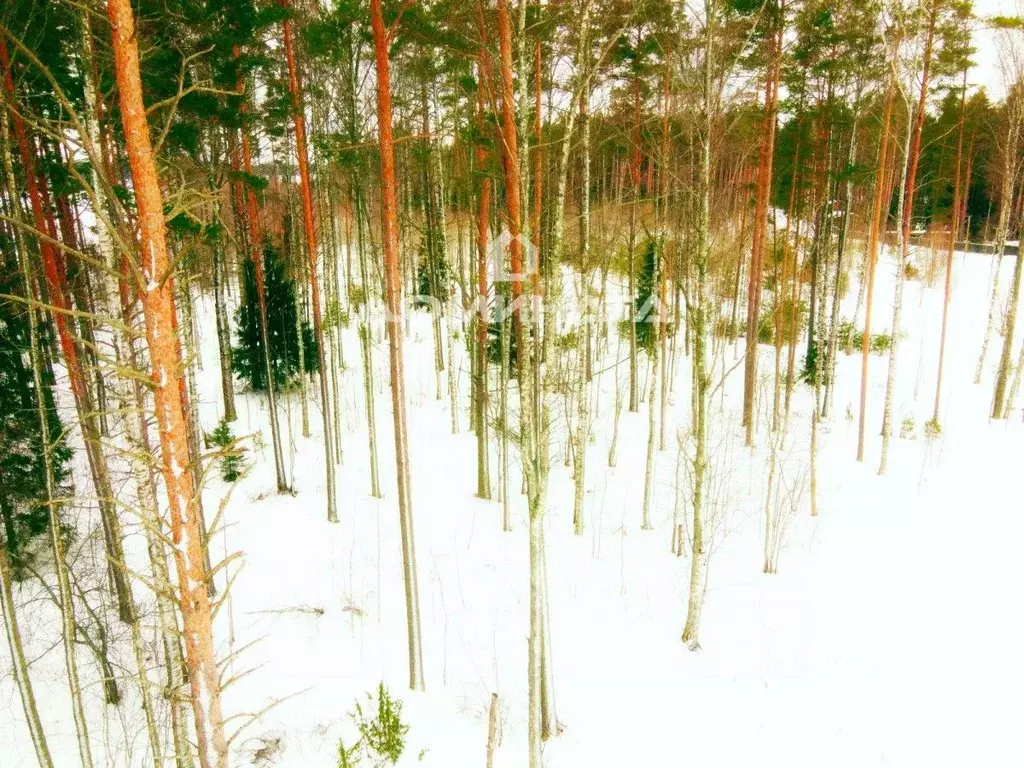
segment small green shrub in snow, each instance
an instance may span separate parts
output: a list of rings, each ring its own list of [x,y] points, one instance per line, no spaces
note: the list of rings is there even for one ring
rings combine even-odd
[[[222,479],[226,482],[234,482],[241,476],[245,468],[245,463],[242,455],[244,450],[238,447],[229,422],[223,417],[214,431],[207,436],[208,442],[220,449],[222,455],[219,462]]]
[[[356,768],[359,764],[361,759],[360,755],[361,741],[350,747],[346,747],[342,739],[338,740],[338,759],[337,768]]]
[[[334,327],[347,328],[350,326],[351,318],[349,313],[346,309],[342,308],[338,300],[333,299],[329,302],[324,315],[324,327]]]
[[[578,345],[578,330],[574,328],[565,333],[557,335],[554,340],[554,344],[556,348],[563,351],[574,350]],[[627,330],[628,333],[628,325]]]
[[[365,714],[360,703],[356,703],[355,721],[367,749],[394,765],[402,754],[405,746],[405,736],[409,729],[408,725],[402,723],[401,718],[402,702],[391,697],[384,684],[380,683],[378,689],[376,715],[371,718]],[[374,699],[368,694],[368,701],[372,704]]]
[[[914,439],[916,435],[916,423],[914,418],[911,414],[903,417],[900,430],[900,439]]]
[[[870,344],[870,351],[875,354],[883,354],[889,351],[892,346],[892,337],[888,334],[877,334],[872,336]]]
[[[850,351],[861,348],[863,340],[863,333],[855,327],[851,321],[842,321],[837,328],[837,346],[841,347]],[[871,334],[869,348],[871,353],[880,355],[888,352],[892,344],[891,335],[883,334]]]
[[[383,683],[380,682],[376,697],[368,693],[367,698],[368,706],[366,711],[358,700],[355,704],[355,711],[349,713],[360,734],[360,739],[350,747],[346,747],[340,738],[338,744],[338,761],[337,768],[355,768],[364,756],[368,758],[377,766],[397,763],[405,748],[405,737],[410,727],[401,720],[402,701],[392,697]],[[367,710],[371,711],[375,705],[376,712],[371,715]]]
[[[924,423],[924,434],[927,440],[931,441],[937,438],[941,435],[941,426],[937,419],[933,418]]]

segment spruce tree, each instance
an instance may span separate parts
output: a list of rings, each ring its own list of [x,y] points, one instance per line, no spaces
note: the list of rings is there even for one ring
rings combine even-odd
[[[264,250],[268,332],[274,381],[278,388],[289,384],[299,371],[299,334],[296,320],[297,306],[294,282],[285,274],[284,265],[273,247],[267,246]],[[236,374],[255,391],[265,391],[267,386],[260,330],[254,265],[248,261],[244,264],[244,287],[243,300],[236,313],[236,325],[238,344],[233,350],[233,363]],[[308,323],[302,322],[301,331],[306,374],[318,371],[318,356],[315,338]]]
[[[29,320],[24,304],[17,301],[0,301],[0,517],[3,523],[0,538],[9,555],[16,575],[30,562],[32,539],[48,530],[49,512],[45,503],[46,480],[44,458],[47,447],[43,445],[38,407],[39,394],[35,389],[29,354]],[[44,369],[43,396],[51,435],[56,437],[63,434],[63,428],[54,402],[52,373]],[[71,450],[62,442],[50,447],[56,483],[61,486],[68,478]],[[17,294],[20,281],[16,263],[5,261],[0,264],[0,294]]]
[[[637,278],[636,314],[634,318],[637,347],[651,355],[654,351],[657,340],[657,324],[660,320],[659,308],[656,304],[656,291],[659,279],[659,245],[654,238],[650,237],[643,244]]]

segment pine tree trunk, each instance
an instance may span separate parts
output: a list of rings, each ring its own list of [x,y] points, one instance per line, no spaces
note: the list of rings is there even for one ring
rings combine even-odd
[[[945,274],[943,308],[940,336],[939,355],[937,371],[935,399],[932,420],[934,426],[938,427],[940,422],[941,393],[945,353],[949,307],[951,293],[953,265],[955,245],[960,226],[961,192],[961,169],[965,119],[966,89],[967,72],[965,68],[963,85],[961,90],[960,111],[955,169],[953,197]]]
[[[890,83],[887,88],[879,150],[878,165],[876,174],[871,223],[866,251],[867,271],[866,301],[861,353],[860,411],[859,415],[857,461],[862,462],[864,457],[866,420],[868,371],[871,341],[871,323],[875,277],[878,259],[879,237],[881,228],[883,199],[888,198],[885,181],[887,165],[889,135],[895,90],[894,84]]]
[[[197,512],[187,436],[187,420],[180,395],[182,354],[175,332],[172,288],[161,197],[143,99],[133,12],[128,0],[108,0],[108,12],[112,27],[115,65],[126,146],[137,203],[143,259],[141,266],[145,285],[141,295],[151,364],[154,370],[154,396],[161,443],[162,470],[170,502],[171,532],[177,569],[199,759],[203,768],[225,768],[229,758],[220,703],[220,678],[214,654],[211,607],[207,586],[206,560],[202,545],[204,533]]]
[[[530,566],[528,660],[528,759],[530,768],[541,768],[544,698],[553,702],[551,691],[543,692],[552,675],[545,673],[545,665],[551,662],[546,656],[544,635],[547,624],[543,523],[546,500],[548,464],[548,410],[540,404],[543,388],[535,388],[532,367],[538,360],[529,339],[539,332],[535,313],[531,319],[524,289],[523,243],[520,238],[521,209],[520,204],[521,183],[512,76],[512,36],[507,0],[499,0],[497,5],[501,72],[501,121],[510,257],[512,275],[513,327],[517,340],[517,367],[520,398],[518,439],[526,485],[529,514],[529,540]],[[539,423],[534,424],[534,414],[539,414]]]
[[[751,262],[748,291],[747,337],[745,365],[743,421],[746,428],[746,445],[752,446],[755,429],[754,415],[757,383],[758,341],[768,209],[770,202],[774,142],[777,119],[777,103],[782,54],[782,23],[779,31],[772,34],[769,51],[773,61],[772,70],[766,79],[763,137],[761,147]],[[780,14],[784,15],[784,2],[780,7]]]
[[[408,634],[410,689],[424,690],[418,595],[411,498],[401,325],[402,309],[398,257],[397,206],[394,170],[394,140],[392,134],[392,113],[388,35],[382,16],[381,0],[370,0],[371,18],[376,60],[378,103],[378,123],[381,164],[381,199],[387,310],[387,326],[391,365],[391,388],[393,407],[396,465]]]
[[[324,334],[318,271],[319,257],[316,235],[306,134],[306,128],[302,90],[293,49],[291,22],[287,16],[283,22],[283,38],[289,78],[289,91],[292,103],[294,130],[300,180],[304,228],[305,233],[314,330],[318,351],[319,382],[325,453],[327,517],[329,522],[338,522],[336,495],[330,393],[328,383],[327,347]],[[283,8],[289,8],[289,0],[278,0]],[[303,346],[301,333],[299,338],[300,350]]]
[[[245,188],[245,206],[249,235],[250,255],[253,263],[259,313],[260,330],[266,377],[270,427],[274,454],[277,490],[280,494],[290,491],[286,475],[277,409],[276,390],[271,359],[266,299],[263,242],[256,196],[251,186],[247,184]],[[247,127],[243,122],[241,133],[242,168],[248,177],[252,175],[251,157]],[[244,97],[245,85],[240,74],[236,90],[242,98],[241,111],[244,117],[248,111],[248,104]],[[233,51],[236,59],[240,56],[237,46]]]
[[[155,591],[161,637],[166,651],[173,645],[175,654],[165,653],[167,674],[175,682],[165,694],[170,710],[172,737],[177,768],[191,768],[192,763],[188,738],[181,713],[180,674],[182,659],[168,575],[152,466],[143,457],[152,456],[142,384],[137,376],[120,375],[115,390],[118,403],[117,415],[127,450],[150,560],[153,584],[160,585]],[[112,333],[114,358],[117,364],[138,372],[126,257],[117,258],[114,252],[114,217],[108,216],[103,182],[100,177],[100,167],[110,174],[110,163],[94,163],[92,179],[96,205],[99,210],[97,232],[100,254],[110,277],[105,289],[107,318],[121,318],[123,329]],[[98,118],[103,112],[103,102],[98,90],[98,73],[93,56],[93,43],[88,14],[82,13],[83,48],[92,66],[82,73],[86,102],[97,106],[84,112],[89,143],[95,153],[103,146]],[[151,695],[140,623],[137,619],[131,626],[132,641],[154,763],[162,764],[162,754],[154,704]],[[218,280],[218,270],[223,274],[219,248],[215,253],[214,273],[215,293],[219,288],[223,317],[218,316],[218,331],[228,332],[226,312],[223,307],[223,287]],[[227,372],[229,387],[225,393],[225,413],[235,417],[230,362],[230,338],[221,356],[228,361]]]
[[[477,288],[476,338],[477,370],[477,496],[483,499],[491,499],[488,438],[489,430],[488,418],[489,404],[488,349],[488,282],[487,267],[491,194],[491,178],[484,173],[480,182],[476,219],[477,235],[477,266],[476,270]],[[483,134],[486,124],[484,94],[484,88],[477,88],[477,129]],[[489,81],[489,67],[486,49],[481,49],[478,58],[478,80],[482,83]],[[482,169],[486,161],[486,151],[479,142],[475,148],[475,161],[478,169]]]

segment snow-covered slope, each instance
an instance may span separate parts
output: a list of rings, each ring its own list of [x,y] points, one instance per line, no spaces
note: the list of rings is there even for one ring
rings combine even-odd
[[[877,476],[886,356],[871,356],[867,461],[856,463],[860,354],[840,358],[833,415],[821,425],[819,518],[811,519],[806,489],[788,531],[777,575],[762,574],[767,455],[764,404],[757,449],[745,449],[741,430],[742,366],[734,368],[713,402],[712,461],[726,480],[724,516],[714,536],[699,653],[681,643],[690,562],[669,553],[673,504],[687,502],[685,474],[677,473],[676,429],[687,430],[690,373],[681,349],[673,380],[667,451],[658,452],[653,531],[640,530],[648,409],[621,415],[617,467],[606,466],[615,399],[614,336],[598,371],[594,438],[588,448],[584,536],[572,535],[572,476],[565,462],[565,417],[560,395],[552,400],[555,427],[546,538],[557,712],[564,732],[544,747],[548,768],[586,766],[1010,766],[1024,762],[1014,703],[1024,682],[1024,622],[1017,607],[1024,567],[1017,551],[1024,527],[1018,484],[1024,438],[1019,409],[1006,423],[986,419],[1001,338],[994,336],[982,386],[972,384],[990,291],[990,257],[960,254],[956,258],[940,439],[926,441],[922,425],[931,417],[942,301],[941,283],[907,282],[895,410],[896,432],[906,416],[914,419],[916,439],[894,437],[888,475]],[[333,768],[338,737],[355,740],[349,710],[382,680],[402,701],[410,728],[401,766],[484,766],[490,693],[502,697],[502,738],[495,766],[526,765],[527,513],[514,450],[510,483],[516,531],[501,532],[501,504],[476,499],[475,439],[468,431],[468,367],[463,347],[455,349],[461,396],[460,433],[453,436],[447,399],[435,400],[430,317],[414,316],[406,345],[413,491],[427,693],[407,691],[406,637],[386,359],[381,326],[374,328],[382,499],[370,498],[361,364],[355,328],[343,332],[347,370],[341,375],[343,462],[338,475],[340,524],[326,522],[319,418],[311,416],[312,438],[301,438],[296,397],[282,398],[282,424],[291,421],[285,459],[297,494],[277,495],[263,398],[241,394],[236,435],[264,433],[264,448],[249,440],[251,469],[232,491],[212,473],[204,496],[208,511],[227,501],[214,549],[242,555],[227,568],[236,581],[218,618],[216,639],[221,656],[243,649],[228,673],[252,672],[227,689],[224,704],[234,727],[276,702],[233,742],[234,765],[250,765],[256,749],[279,738],[272,765]],[[78,764],[53,609],[35,602],[23,609],[42,715],[60,766]],[[139,705],[130,699],[91,725],[98,765],[142,765],[145,737]],[[10,674],[0,677],[0,766],[13,768],[35,764]],[[212,299],[200,300],[203,368],[198,377],[203,427],[211,430],[219,417],[219,376]],[[807,470],[811,392],[798,385],[781,465],[793,480]],[[889,330],[895,262],[881,261],[874,313],[876,332]],[[100,713],[95,664],[82,652],[91,712]],[[729,346],[715,369],[731,369],[738,350]],[[762,346],[761,371],[773,370],[773,349]],[[1003,285],[1009,283],[1010,259],[1003,259]],[[10,668],[2,646],[0,669]]]

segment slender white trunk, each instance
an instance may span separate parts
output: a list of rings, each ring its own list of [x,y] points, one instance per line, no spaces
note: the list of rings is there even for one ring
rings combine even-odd
[[[898,349],[900,343],[902,302],[906,271],[904,260],[907,249],[903,234],[904,228],[904,207],[909,160],[913,129],[909,126],[904,146],[896,226],[897,236],[897,272],[892,321],[890,355],[888,365],[883,411],[881,456],[878,474],[885,474],[887,469],[888,453],[892,429],[892,409]],[[812,504],[814,499],[814,478],[812,474]],[[913,113],[908,108],[909,124],[913,119]]]

